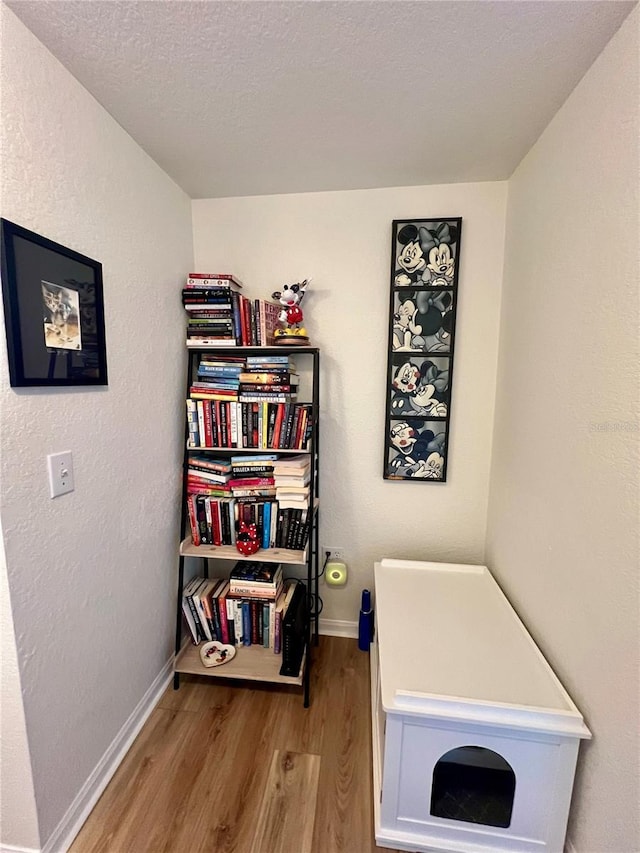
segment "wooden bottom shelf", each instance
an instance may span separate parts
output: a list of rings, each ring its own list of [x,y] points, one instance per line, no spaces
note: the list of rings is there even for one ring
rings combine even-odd
[[[238,679],[302,686],[304,669],[306,662],[306,650],[304,654],[299,673],[295,677],[279,675],[282,664],[282,655],[274,654],[273,650],[258,646],[238,647],[235,656],[232,661],[221,666],[208,668],[202,664],[199,653],[199,646],[195,646],[191,643],[186,643],[175,659],[174,668],[175,672],[215,678]]]

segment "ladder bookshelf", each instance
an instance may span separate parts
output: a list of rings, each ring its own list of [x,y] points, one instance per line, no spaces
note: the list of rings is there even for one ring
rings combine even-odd
[[[311,420],[310,434],[305,449],[288,449],[244,447],[189,447],[189,429],[185,426],[178,577],[174,674],[174,689],[179,689],[181,673],[214,678],[246,680],[302,686],[305,708],[310,704],[311,647],[318,644],[319,597],[318,592],[319,558],[318,528],[319,512],[319,385],[320,353],[318,348],[307,346],[280,346],[269,347],[188,347],[186,397],[196,375],[200,359],[205,353],[225,357],[284,355],[295,357],[297,368],[304,368],[304,382],[301,386],[301,393],[308,397],[304,402],[310,404]],[[211,560],[228,561],[228,572],[240,560],[280,563],[284,568],[296,566],[303,567],[306,596],[305,647],[299,672],[296,676],[280,675],[282,656],[262,646],[237,646],[234,659],[222,666],[207,669],[200,661],[199,648],[191,642],[183,622],[182,603],[185,580],[185,561],[188,557],[202,560],[202,575],[209,578]],[[249,557],[243,557],[233,545],[195,545],[192,540],[187,509],[187,473],[192,453],[207,454],[218,458],[276,452],[279,458],[307,454],[311,457],[309,491],[309,534],[304,549],[262,548]],[[220,570],[216,570],[214,575],[222,577]]]

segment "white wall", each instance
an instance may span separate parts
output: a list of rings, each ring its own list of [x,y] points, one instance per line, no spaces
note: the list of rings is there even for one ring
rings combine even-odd
[[[18,846],[27,849],[39,849],[40,845],[36,807],[17,657],[6,570],[6,564],[0,524],[0,674],[1,678],[0,711],[0,826],[2,830],[2,844]]]
[[[487,560],[587,720],[595,739],[582,747],[569,833],[578,853],[635,853],[640,847],[638,827],[639,699],[638,473],[640,426],[638,398],[638,186],[638,13],[636,9],[594,64],[512,177],[509,186],[504,292],[487,551]]]
[[[231,270],[243,280],[250,297],[267,297],[283,285],[309,276],[313,280],[303,306],[312,343],[321,347],[321,545],[343,546],[351,573],[347,586],[339,591],[322,586],[325,619],[357,620],[361,588],[371,586],[373,561],[383,556],[482,562],[484,550],[503,256],[506,186],[503,182],[419,187],[193,201],[195,266],[202,270]],[[446,484],[384,481],[382,477],[384,436],[392,218],[447,217],[462,215],[463,228],[448,480]]]
[[[1,506],[14,625],[41,839],[45,843],[94,767],[172,653],[184,381],[183,314],[180,304],[180,283],[192,262],[190,201],[5,6],[1,8],[3,28],[0,78],[2,93],[2,215],[103,263],[109,387],[89,389],[9,389],[5,345],[0,356],[2,449]],[[66,449],[74,451],[76,492],[50,501],[48,494],[45,454]],[[33,839],[10,839],[12,843],[30,845]]]

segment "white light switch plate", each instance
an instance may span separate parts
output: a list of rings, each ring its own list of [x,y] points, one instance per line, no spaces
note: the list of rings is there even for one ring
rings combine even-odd
[[[73,464],[71,451],[66,451],[47,456],[50,490],[50,497],[52,498],[65,494],[74,490]]]

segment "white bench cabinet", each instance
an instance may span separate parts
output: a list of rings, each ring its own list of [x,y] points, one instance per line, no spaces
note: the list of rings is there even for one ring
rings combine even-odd
[[[562,853],[580,739],[591,737],[582,717],[486,567],[480,566],[384,559],[375,565],[375,597],[376,629],[371,655],[375,837],[378,845],[406,851],[441,851],[445,853]]]

